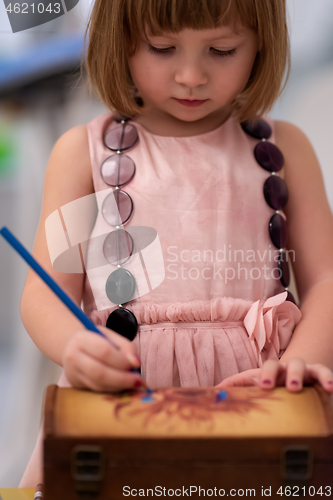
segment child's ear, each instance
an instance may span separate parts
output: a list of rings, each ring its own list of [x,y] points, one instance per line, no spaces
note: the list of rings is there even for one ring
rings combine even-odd
[[[132,95],[134,100],[138,106],[142,107],[144,104],[143,100],[139,95],[139,93],[137,88],[134,84]]]
[[[139,96],[138,95],[134,97],[134,100],[138,106],[142,107],[144,104],[143,99]]]

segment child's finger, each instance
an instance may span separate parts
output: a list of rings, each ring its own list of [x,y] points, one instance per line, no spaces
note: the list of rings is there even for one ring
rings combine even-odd
[[[258,378],[258,369],[254,369],[252,370],[248,370],[244,372],[230,376],[214,387],[222,388],[226,387],[247,386],[251,386],[256,385]]]
[[[140,359],[138,358],[137,347],[132,341],[108,328],[99,326],[99,328],[104,335],[105,335],[120,347],[121,351],[125,354],[125,357],[130,361],[131,365],[137,368],[141,365]]]
[[[287,364],[286,373],[286,384],[287,389],[293,392],[297,392],[302,390],[303,386],[304,376],[306,368],[306,362],[301,358],[296,357],[289,360]]]
[[[274,360],[267,360],[262,366],[260,372],[259,380],[258,384],[263,388],[269,389],[275,387],[277,379],[278,374],[282,367],[280,365],[278,361]]]
[[[312,379],[311,381],[318,380],[321,385],[325,389],[329,392],[333,392],[333,374],[331,370],[327,366],[320,364],[315,364],[313,365],[307,365],[307,372],[305,382],[310,382],[308,375]]]
[[[91,332],[86,331],[82,331],[77,334],[75,339],[76,345],[73,343],[72,348],[66,352],[67,363],[76,364],[77,348],[82,353],[94,358],[98,361],[117,369],[124,370],[128,370],[135,364],[130,362],[127,355],[121,350],[123,349],[117,350],[108,342],[108,340],[100,336],[91,334]],[[136,367],[140,366],[139,359]]]
[[[130,358],[128,357],[128,353],[123,352],[123,350],[115,350],[113,346],[108,343],[106,339],[100,338],[95,341],[89,342],[81,348],[82,352],[104,364],[123,371],[128,370],[134,366],[134,355],[130,353]],[[139,360],[137,359],[136,367],[140,366]]]
[[[106,391],[115,391],[125,389],[133,389],[141,386],[142,382],[139,375],[134,374],[128,371],[120,370],[100,362],[96,359],[86,354],[82,354],[80,360],[80,365],[77,372],[78,373],[78,377],[84,385],[92,390],[101,392]]]

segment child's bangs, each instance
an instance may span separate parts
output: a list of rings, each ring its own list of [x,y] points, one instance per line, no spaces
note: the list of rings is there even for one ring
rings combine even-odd
[[[230,26],[237,32],[238,25],[257,31],[258,22],[256,12],[256,0],[143,0],[126,0],[126,11],[125,16],[127,27],[128,40],[131,47],[130,51],[134,50],[139,41],[140,34],[148,33],[154,35],[158,35],[164,32],[171,32],[176,33],[186,28],[191,29],[211,29],[220,26]]]

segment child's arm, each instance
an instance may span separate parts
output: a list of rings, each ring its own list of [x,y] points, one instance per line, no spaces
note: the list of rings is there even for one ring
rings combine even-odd
[[[292,262],[300,303],[302,318],[295,328],[289,345],[279,361],[267,360],[261,369],[249,370],[226,379],[218,386],[223,387],[230,385],[252,385],[255,381],[268,388],[278,385],[285,385],[292,391],[301,390],[303,384],[309,384],[319,381],[326,390],[333,392],[333,217],[327,199],[322,175],[316,155],[308,139],[298,127],[284,121],[275,121],[276,145],[281,149],[285,159],[285,165],[282,173],[289,191],[289,200],[284,210],[287,218],[289,233],[289,241],[288,250],[294,250],[296,259]],[[266,380],[271,383],[262,383]]]
[[[290,344],[281,358],[281,362],[286,362],[293,357],[301,357],[309,364],[323,363],[333,371],[333,216],[327,200],[322,174],[316,155],[308,139],[300,129],[289,123],[276,121],[276,143],[285,156],[285,179],[289,192],[289,200],[285,210],[289,231],[289,243],[288,248],[295,251],[295,260],[292,264],[295,276],[302,314],[302,318],[295,328]]]
[[[127,371],[132,366],[139,367],[139,362],[128,361],[136,354],[135,345],[123,337],[108,329],[100,328],[103,332],[113,339],[123,350],[116,352],[106,340],[94,333],[88,332],[76,318],[30,268],[29,270],[21,301],[21,315],[24,326],[34,342],[45,355],[58,364],[65,367],[65,372],[71,383],[77,386],[86,386],[98,390],[119,387],[132,387],[139,376]],[[33,255],[42,266],[71,297],[77,304],[81,304],[84,280],[84,274],[56,272],[52,267],[47,247],[45,231],[45,220],[53,211],[70,202],[94,192],[92,178],[87,132],[85,126],[79,126],[68,131],[58,140],[52,152],[45,175],[42,210],[33,251]]]

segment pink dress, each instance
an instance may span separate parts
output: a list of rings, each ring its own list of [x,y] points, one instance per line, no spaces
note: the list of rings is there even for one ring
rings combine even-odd
[[[157,230],[163,256],[165,275],[157,287],[144,287],[145,281],[140,280],[138,297],[124,305],[136,315],[140,330],[134,340],[142,363],[142,375],[150,387],[177,386],[211,386],[234,374],[260,366],[267,358],[278,359],[287,347],[294,328],[302,316],[298,307],[286,299],[287,294],[279,279],[276,259],[278,252],[270,240],[268,224],[274,210],[267,205],[263,193],[263,184],[270,174],[259,166],[254,157],[253,150],[258,141],[245,133],[232,114],[226,122],[211,132],[191,137],[165,137],[152,134],[134,120],[139,136],[139,143],[126,153],[136,164],[136,175],[123,189],[132,197],[135,211],[125,229],[131,226],[149,226]],[[105,282],[111,270],[106,268],[105,273],[88,271],[84,294],[84,309],[96,325],[105,325],[109,313],[118,307],[108,301],[105,294]],[[112,154],[103,144],[102,137],[104,128],[117,126],[116,122],[110,123],[110,114],[104,114],[87,124],[94,186],[96,192],[110,188],[102,179],[100,168],[104,160]],[[104,221],[100,210],[91,237],[99,233]],[[271,142],[275,141],[273,120],[266,116],[273,130]]]
[[[149,274],[150,280],[138,279],[139,286],[135,298],[124,305],[135,314],[139,324],[139,332],[134,340],[142,363],[141,372],[149,387],[178,386],[213,386],[230,376],[249,369],[260,367],[266,359],[279,359],[288,345],[294,328],[302,317],[298,307],[289,301],[277,273],[277,250],[271,242],[268,230],[269,221],[274,212],[264,200],[263,185],[269,174],[257,164],[253,152],[257,140],[247,135],[232,114],[225,123],[211,132],[191,137],[165,137],[152,134],[136,122],[140,142],[126,153],[136,164],[136,175],[123,189],[132,197],[135,211],[125,229],[131,226],[149,226],[157,231],[164,264],[164,277]],[[82,305],[84,310],[96,325],[105,325],[109,314],[118,307],[108,300],[105,291],[106,280],[112,269],[107,267],[87,271]],[[87,126],[95,192],[104,196],[103,191],[111,188],[102,179],[100,169],[104,160],[113,154],[104,145],[102,139],[105,128],[110,125],[110,114],[104,114],[91,121]],[[41,462],[41,433],[20,486],[33,486],[42,481]],[[105,222],[99,210],[90,241],[105,229]],[[274,121],[265,115],[273,130],[270,141],[274,143]],[[58,385],[70,385],[63,374]],[[92,244],[87,253],[87,264],[92,252]],[[145,261],[149,270],[149,257]]]

